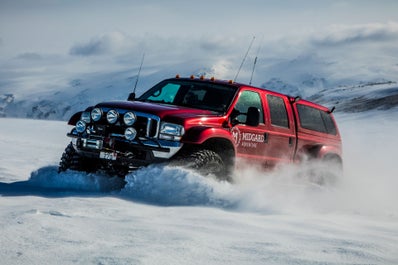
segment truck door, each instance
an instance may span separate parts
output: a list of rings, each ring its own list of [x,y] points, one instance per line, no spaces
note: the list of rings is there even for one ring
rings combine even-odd
[[[237,149],[237,156],[257,163],[264,161],[263,152],[262,150],[267,147],[266,130],[266,126],[264,120],[264,105],[260,93],[250,90],[242,90],[233,108],[231,115],[232,123],[235,125],[231,128],[231,132],[235,140],[235,144]],[[246,124],[247,118],[247,114],[249,107],[256,107],[260,112],[259,126],[251,126]]]
[[[267,139],[267,147],[264,154],[271,160],[273,164],[280,163],[291,162],[294,157],[296,146],[296,131],[294,118],[291,106],[287,97],[276,94],[266,94],[266,118],[268,122],[266,123]]]

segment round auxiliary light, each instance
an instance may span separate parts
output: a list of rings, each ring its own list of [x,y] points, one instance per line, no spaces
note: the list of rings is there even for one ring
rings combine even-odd
[[[99,121],[101,119],[102,115],[102,110],[99,108],[94,108],[91,112],[91,117],[93,121]]]
[[[127,127],[129,128],[126,128],[124,135],[126,139],[130,141],[135,139],[136,135],[137,135],[137,131],[133,128],[131,127]]]
[[[110,110],[110,112],[109,110],[107,114],[106,118],[107,116],[107,121],[111,124],[117,123],[116,122],[118,119],[119,114],[118,112],[114,110]]]
[[[77,132],[79,133],[83,133],[86,129],[86,124],[83,120],[79,120],[76,124],[76,126],[75,127]]]
[[[129,126],[133,125],[137,118],[135,113],[132,112],[128,112],[124,114],[123,119],[124,123],[128,126]]]
[[[90,123],[91,119],[90,115],[91,116],[90,112],[85,111],[83,112],[82,112],[81,116],[81,120],[85,122],[86,123]]]

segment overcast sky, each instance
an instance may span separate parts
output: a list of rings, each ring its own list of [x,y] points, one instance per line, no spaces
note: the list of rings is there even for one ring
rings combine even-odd
[[[398,0],[358,0],[354,1],[342,0],[310,0],[304,1],[286,0],[282,1],[258,0],[231,1],[204,0],[198,1],[164,0],[117,0],[113,1],[95,0],[0,0],[0,77],[8,77],[12,74],[17,75],[57,72],[61,75],[68,71],[93,71],[93,67],[114,68],[131,66],[134,60],[136,65],[145,51],[147,67],[154,63],[163,64],[177,63],[184,59],[200,65],[202,61],[213,59],[216,63],[232,57],[240,61],[252,38],[257,37],[250,56],[261,49],[260,56],[270,62],[271,58],[294,58],[311,54],[332,58],[340,63],[355,62],[354,68],[358,69],[370,63],[384,64],[389,71],[398,65]],[[29,63],[35,66],[34,70],[29,67]]]
[[[74,0],[0,0],[0,32],[2,56],[19,54],[29,52],[47,53],[51,52],[66,53],[75,45],[87,42],[96,37],[116,32],[133,37],[141,37],[149,35],[172,36],[201,39],[210,36],[264,36],[265,40],[289,36],[306,35],[313,34],[337,25],[344,26],[394,22],[398,20],[398,1],[394,0],[369,1],[365,0],[350,1],[338,0],[317,0],[303,1],[287,0],[283,1],[251,0],[240,1],[214,0],[190,1],[174,0],[162,1],[134,0],[130,1]]]

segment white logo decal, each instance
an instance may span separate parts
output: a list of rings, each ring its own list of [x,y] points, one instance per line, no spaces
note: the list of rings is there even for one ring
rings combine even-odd
[[[235,141],[235,145],[237,146],[241,145],[243,147],[257,148],[257,143],[264,143],[265,139],[263,134],[259,134],[247,132],[242,133],[236,126],[231,129],[231,133]]]
[[[240,144],[241,138],[241,134],[240,130],[236,127],[233,127],[231,131],[233,137],[235,141],[235,145],[238,146]]]
[[[242,136],[242,140],[245,141],[255,142],[259,143],[264,142],[264,135],[252,133],[243,133]]]

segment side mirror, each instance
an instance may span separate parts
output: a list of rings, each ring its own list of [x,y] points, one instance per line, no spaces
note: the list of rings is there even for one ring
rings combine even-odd
[[[230,116],[230,119],[232,126],[235,126],[239,124],[240,123],[238,119],[236,118],[240,115],[244,113],[242,113],[238,110],[237,109],[233,109],[233,110]]]
[[[249,107],[247,113],[246,125],[255,127],[259,125],[260,121],[260,110],[258,108],[254,107]]]
[[[132,93],[130,93],[127,100],[130,101],[134,101],[136,96],[134,92]]]

